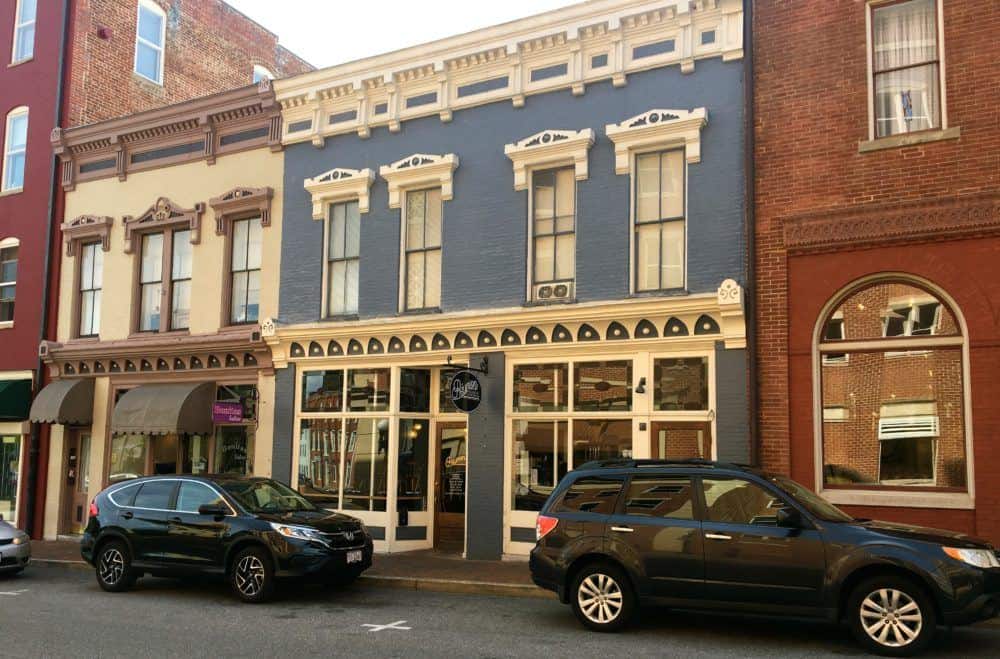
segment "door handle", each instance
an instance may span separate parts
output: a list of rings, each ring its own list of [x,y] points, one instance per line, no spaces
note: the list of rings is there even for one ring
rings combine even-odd
[[[172,522],[177,523],[181,523],[182,519],[178,516],[173,516],[175,517],[171,517],[169,521]]]
[[[615,532],[628,533],[633,533],[635,530],[629,527],[615,526],[611,526],[611,530]]]
[[[134,515],[131,511],[126,511],[122,513],[122,517],[125,519],[132,519]]]
[[[714,540],[727,541],[732,539],[732,537],[728,535],[723,534],[709,533],[705,533],[705,538]]]

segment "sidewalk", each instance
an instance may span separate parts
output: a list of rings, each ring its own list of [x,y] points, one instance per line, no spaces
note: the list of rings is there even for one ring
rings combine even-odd
[[[477,561],[465,560],[458,555],[429,551],[417,551],[394,554],[375,554],[373,568],[365,572],[363,580],[374,585],[415,590],[535,597],[556,597],[553,593],[538,588],[532,584],[526,561]],[[78,543],[72,540],[32,541],[32,561],[41,564],[89,568],[80,556]]]

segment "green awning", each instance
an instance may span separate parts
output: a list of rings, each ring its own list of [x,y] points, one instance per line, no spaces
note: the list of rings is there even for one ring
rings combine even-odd
[[[0,380],[0,421],[22,421],[28,419],[32,396],[32,382],[29,378],[21,380]]]

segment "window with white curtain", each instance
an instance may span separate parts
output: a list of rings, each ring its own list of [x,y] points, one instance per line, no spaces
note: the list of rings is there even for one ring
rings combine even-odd
[[[358,309],[360,223],[359,204],[358,200],[331,205],[328,221],[328,237],[326,251],[327,282],[326,286],[327,306],[327,316],[338,316],[357,313]]]
[[[642,292],[683,288],[685,277],[685,154],[683,148],[640,154],[635,157],[634,223],[636,252],[635,291]]]
[[[27,106],[21,106],[10,111],[5,122],[2,191],[12,191],[22,189],[24,184],[26,159],[26,148],[29,112]]]
[[[103,264],[103,251],[101,242],[83,244],[80,251],[79,292],[79,323],[78,332],[80,337],[98,336],[100,329],[100,318]]]
[[[260,217],[233,222],[232,256],[231,263],[231,311],[230,322],[234,324],[258,322],[261,284],[262,242],[262,226]]]
[[[406,191],[404,248],[405,256],[405,311],[440,308],[441,288],[441,266],[442,250],[441,246],[442,214],[441,188]]]
[[[18,0],[15,18],[15,23],[13,43],[12,63],[18,63],[32,58],[35,38],[35,31],[37,7],[37,0]]]
[[[164,11],[155,3],[150,0],[139,0],[138,7],[134,69],[136,73],[157,84],[162,84],[166,18]]]
[[[938,14],[936,0],[905,0],[905,1],[872,6],[872,64],[874,99],[875,137],[881,137],[940,128],[942,124],[941,115],[942,82],[940,78]]]
[[[559,168],[532,172],[532,270],[533,298],[537,300],[566,299],[572,295],[571,291],[575,276],[575,202],[576,190],[575,167]],[[564,295],[554,295],[553,291],[561,284]]]

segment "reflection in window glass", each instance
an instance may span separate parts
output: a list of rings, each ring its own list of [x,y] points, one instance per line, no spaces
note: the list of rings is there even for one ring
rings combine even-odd
[[[216,492],[207,486],[200,483],[185,481],[180,484],[175,509],[179,512],[197,513],[200,507],[204,505],[217,505],[226,508],[224,501]]]
[[[389,429],[389,419],[348,419],[345,423],[345,460],[343,482],[343,510],[358,510],[385,511],[387,490],[387,460]]]
[[[466,497],[467,431],[466,427],[446,426],[439,428],[439,438],[437,462],[441,484],[439,492],[440,498],[437,504],[437,511],[445,513],[457,513],[464,514],[466,509]]]
[[[255,430],[254,426],[222,425],[216,427],[215,444],[215,464],[214,469],[215,473],[227,474],[250,475],[252,471],[252,463],[254,448]]]
[[[623,484],[621,477],[609,477],[605,478],[580,478],[570,486],[561,500],[555,507],[555,512],[582,512],[606,515],[612,514]]]
[[[678,358],[656,359],[654,365],[654,409],[664,411],[691,410],[708,410],[708,357],[692,357],[690,358]]]
[[[693,520],[693,496],[691,480],[687,477],[649,476],[636,475],[632,477],[627,492],[624,510],[627,515]]]
[[[880,282],[862,288],[849,294],[837,307],[826,321],[826,328],[836,327],[823,337],[823,341],[880,339],[888,337],[935,336],[956,336],[961,333],[956,317],[946,305],[929,292],[905,282]]]
[[[6,435],[0,437],[0,513],[6,521],[14,520],[17,508],[18,478],[20,471],[19,465],[21,452],[21,435]]]
[[[339,493],[343,422],[339,419],[311,419],[302,421],[299,439],[298,492],[317,505],[333,508],[339,508]]]
[[[168,510],[170,506],[170,501],[177,481],[169,481],[149,481],[142,484],[136,494],[133,506],[137,508],[142,508],[158,510]]]
[[[341,369],[331,371],[324,371],[308,372],[303,375],[302,382],[302,399],[301,406],[303,412],[343,411],[343,395],[344,373]]]
[[[116,434],[111,437],[109,483],[138,477],[146,475],[147,449],[146,436],[133,434],[125,435]]]
[[[422,511],[427,510],[428,487],[428,469],[429,421],[421,420],[401,419],[399,431],[399,450],[397,466],[398,473],[397,510]]]
[[[574,364],[574,411],[630,411],[632,406],[632,361],[607,361],[605,362],[583,362]]]
[[[514,367],[513,380],[513,407],[515,412],[546,412],[567,410],[567,396],[568,364],[538,364],[536,365],[518,365]]]
[[[540,511],[554,488],[566,473],[568,468],[566,451],[567,421],[540,421],[514,420],[513,425],[513,478],[512,497],[514,510]]]
[[[412,413],[430,413],[430,391],[431,375],[429,369],[412,369],[402,368],[400,372],[400,411]]]
[[[733,524],[775,526],[777,522],[777,510],[785,506],[781,500],[754,483],[738,479],[716,479],[704,478],[703,485],[707,517],[711,522],[729,523]]]
[[[595,460],[606,460],[632,457],[632,419],[616,420],[575,419],[573,423],[573,467],[577,468],[587,462]]]
[[[357,369],[348,371],[348,410],[352,412],[376,412],[389,410],[390,378],[390,368],[380,369]]]

